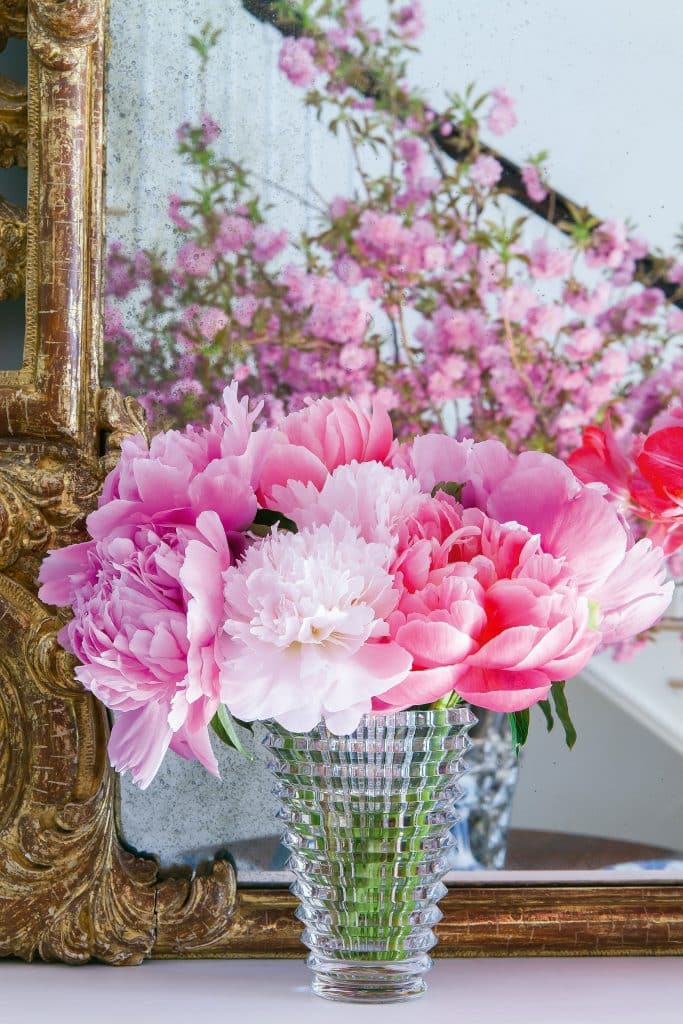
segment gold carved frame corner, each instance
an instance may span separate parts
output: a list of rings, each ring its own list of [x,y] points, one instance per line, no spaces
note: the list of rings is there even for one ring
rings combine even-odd
[[[26,335],[22,369],[0,373],[0,955],[80,963],[93,959],[115,964],[136,964],[147,957],[302,956],[292,896],[284,889],[238,889],[231,863],[218,859],[205,877],[159,879],[156,863],[125,850],[117,834],[115,782],[105,754],[109,725],[105,709],[74,682],[72,661],[56,642],[62,615],[37,601],[36,575],[46,550],[83,538],[85,518],[123,438],[145,428],[136,402],[100,388],[103,152],[103,72],[105,0],[0,0],[0,48],[8,35],[28,37],[29,73],[25,149],[30,173],[25,231]],[[440,928],[440,955],[532,955],[654,953],[683,953],[683,886],[460,886],[450,889],[441,906],[446,914]],[[4,259],[14,267],[18,259],[7,252],[22,249],[21,230],[5,233],[0,209],[0,283]],[[6,100],[13,111],[5,116],[0,82],[0,151],[3,123],[20,124],[17,90]],[[22,162],[21,127],[12,160]]]
[[[217,929],[224,931],[235,905],[235,878],[230,865],[217,864],[211,877],[194,882],[168,880],[159,888],[156,862],[134,856],[123,847],[117,836],[115,782],[106,757],[108,722],[105,709],[74,682],[72,659],[60,649],[56,636],[63,619],[36,599],[36,576],[46,550],[83,538],[84,521],[123,436],[145,429],[140,409],[134,401],[100,389],[101,322],[104,0],[29,0],[28,5],[5,0],[0,10],[0,38],[26,35],[29,49],[28,113],[25,137],[30,181],[24,239],[4,228],[13,218],[0,207],[0,276],[19,246],[26,268],[26,334],[22,369],[0,373],[0,955],[79,962],[96,959],[115,964],[133,964],[151,955],[162,916],[165,940],[180,951],[213,942]],[[22,163],[22,149],[17,145],[12,162]],[[0,125],[3,100],[0,82]]]

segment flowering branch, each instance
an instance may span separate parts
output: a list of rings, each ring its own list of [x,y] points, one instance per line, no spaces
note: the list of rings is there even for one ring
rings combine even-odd
[[[437,115],[432,133],[433,145],[455,161],[469,160],[475,153],[494,158],[502,169],[499,187],[520,204],[566,234],[571,234],[577,221],[597,227],[603,220],[558,191],[545,189],[537,192],[537,198],[530,194],[527,183],[528,171],[493,148],[473,138],[463,125]],[[305,36],[316,38],[315,23],[306,17],[298,7],[286,0],[242,0],[242,5],[246,11],[259,20],[271,24],[285,37],[298,38]],[[634,279],[647,287],[658,287],[672,303],[683,309],[683,286],[666,278],[666,263],[658,253],[647,252],[635,260]],[[349,72],[347,80],[361,94],[375,101],[382,98],[381,84],[371,70],[357,62]]]

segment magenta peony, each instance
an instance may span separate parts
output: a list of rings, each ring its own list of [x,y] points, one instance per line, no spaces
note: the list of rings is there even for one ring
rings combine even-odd
[[[590,607],[564,563],[543,551],[538,537],[516,523],[503,525],[476,509],[462,509],[450,496],[440,493],[425,500],[417,515],[408,518],[401,531],[396,558],[392,568],[404,587],[397,610],[390,619],[391,636],[413,656],[413,670],[404,683],[381,695],[374,708],[409,708],[418,692],[420,702],[435,701],[453,691],[477,706],[508,712],[521,710],[547,697],[552,683],[572,676],[583,668],[600,642],[600,634],[590,627]]]
[[[224,616],[222,572],[244,551],[247,541],[242,531],[252,522],[257,506],[254,489],[268,432],[252,433],[255,412],[248,411],[246,398],[238,402],[235,386],[225,391],[223,409],[215,410],[208,428],[158,434],[148,448],[141,436],[124,442],[120,463],[107,479],[98,510],[88,518],[90,542],[51,552],[42,567],[40,598],[48,603],[73,606],[74,617],[60,634],[60,642],[82,662],[75,672],[81,683],[114,711],[116,718],[109,745],[111,763],[122,772],[128,770],[143,789],[152,780],[167,749],[198,760],[213,774],[218,774],[207,728],[221,701],[218,645]]]

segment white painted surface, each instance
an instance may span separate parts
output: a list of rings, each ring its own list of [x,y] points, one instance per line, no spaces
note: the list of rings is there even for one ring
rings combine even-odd
[[[9,1024],[181,1024],[228,1020],[253,1024],[338,1024],[369,1022],[373,1024],[400,1024],[427,1019],[452,1024],[645,1024],[680,1024],[683,999],[683,965],[679,958],[438,960],[429,977],[429,991],[413,1003],[366,1006],[330,1003],[313,996],[308,989],[310,974],[301,961],[205,961],[153,962],[126,969],[87,965],[78,969],[55,965],[0,962],[0,1022]]]
[[[567,750],[561,728],[547,735],[540,710],[533,711],[530,738],[524,753],[513,809],[512,826],[618,838],[683,851],[683,690],[671,688],[670,679],[683,676],[679,635],[663,632],[646,651],[629,663],[615,663],[608,654],[594,659],[583,677],[568,682],[566,693],[579,738],[573,750]]]

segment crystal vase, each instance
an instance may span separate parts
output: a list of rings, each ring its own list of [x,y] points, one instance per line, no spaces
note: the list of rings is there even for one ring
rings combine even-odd
[[[315,974],[312,990],[324,998],[356,1002],[403,1001],[425,991],[424,974],[432,964],[427,952],[437,943],[432,929],[442,916],[437,903],[446,890],[441,880],[447,870],[460,788],[457,781],[464,771],[463,756],[469,745],[467,733],[476,720],[469,709],[464,708],[406,711],[384,716],[365,716],[354,734],[336,737],[323,726],[300,736],[269,722],[265,744],[271,749],[270,767],[275,775],[285,823],[284,841],[290,852],[289,866],[296,878],[292,890],[301,902],[297,913],[304,926],[302,941],[311,949],[307,962]]]

